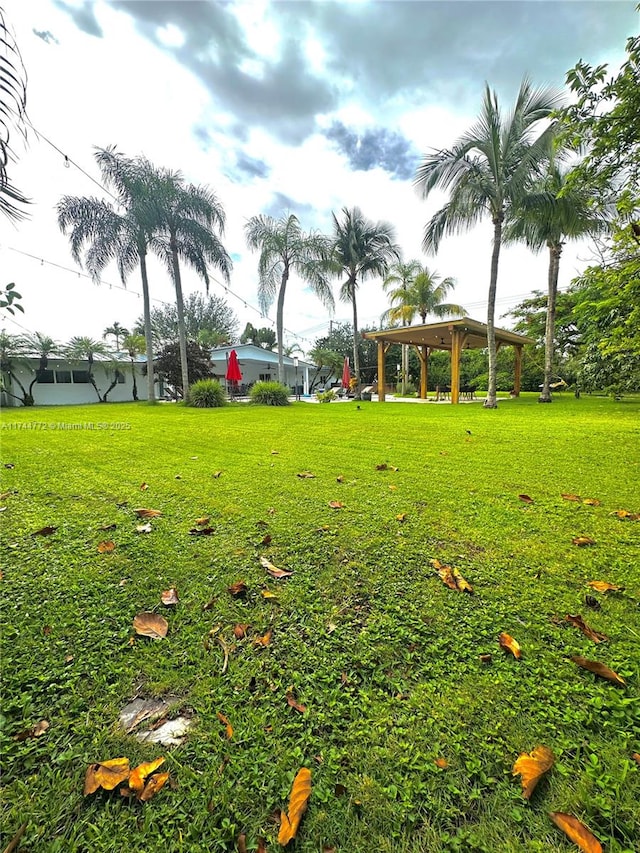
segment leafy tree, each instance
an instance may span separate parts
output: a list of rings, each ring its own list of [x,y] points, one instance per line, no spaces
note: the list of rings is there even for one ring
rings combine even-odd
[[[114,378],[106,391],[102,395],[97,385],[93,371],[94,364],[97,359],[108,364],[113,364],[115,354],[101,341],[94,340],[86,336],[74,336],[62,349],[63,355],[72,362],[88,362],[88,374],[89,380],[97,395],[99,402],[107,402],[108,395],[118,383],[121,374],[118,368],[114,366]]]
[[[295,274],[307,284],[324,305],[332,311],[334,307],[334,299],[327,278],[329,247],[327,238],[315,232],[307,233],[301,230],[299,221],[294,214],[278,219],[265,215],[252,216],[245,225],[245,235],[249,248],[260,253],[258,265],[259,286],[258,294],[262,310],[266,312],[277,296],[276,319],[276,329],[278,349],[278,380],[283,385],[285,380],[283,356],[284,318],[284,303],[287,285],[291,274]]]
[[[110,326],[105,329],[103,333],[103,339],[105,339],[109,336],[113,336],[115,340],[115,348],[118,352],[120,348],[120,338],[124,338],[129,335],[129,330],[116,321]]]
[[[95,158],[100,169],[102,182],[117,195],[116,205],[94,197],[64,196],[57,205],[59,227],[64,234],[69,234],[73,259],[80,265],[84,263],[93,279],[98,281],[101,273],[111,261],[116,260],[120,276],[124,284],[132,271],[139,265],[141,274],[147,363],[153,365],[153,345],[150,316],[150,299],[146,260],[149,246],[149,235],[141,203],[146,193],[144,176],[136,162],[124,156],[113,147],[95,150]],[[147,394],[149,402],[155,399],[153,370],[147,372]]]
[[[554,351],[561,362],[576,356],[580,345],[580,334],[574,312],[576,298],[574,290],[558,291],[556,301],[556,321],[554,325]],[[535,339],[538,347],[542,348],[543,353],[541,361],[541,375],[544,368],[544,352],[546,333],[547,295],[536,289],[531,297],[516,305],[508,314],[516,320],[513,326],[514,331]]]
[[[207,187],[185,183],[181,172],[153,166],[146,158],[140,157],[135,160],[145,176],[146,188],[143,204],[145,226],[150,236],[150,246],[166,266],[172,277],[175,288],[178,334],[182,374],[180,385],[185,396],[188,392],[189,380],[186,331],[180,262],[190,265],[205,283],[208,292],[210,279],[208,265],[212,265],[221,272],[225,280],[229,281],[232,262],[215,230],[223,235],[225,223],[225,214],[222,205],[214,193]]]
[[[335,351],[340,354],[340,365],[339,370],[341,374],[344,358],[353,356],[353,326],[349,323],[333,323],[329,335],[317,338],[314,343],[314,348],[321,348]],[[373,341],[365,339],[360,333],[358,340],[358,354],[360,366],[360,371],[363,383],[372,383],[377,373],[377,344]],[[387,361],[391,362],[392,358],[397,362],[397,355],[400,351],[398,347],[395,352],[392,346],[387,354]],[[373,327],[367,327],[360,329],[361,333],[377,330]]]
[[[135,366],[135,360],[137,355],[144,354],[146,347],[145,339],[143,335],[137,334],[127,334],[123,340],[122,346],[129,356],[131,364],[133,401],[138,401],[138,393]]]
[[[258,329],[250,323],[247,323],[245,329],[240,338],[240,343],[249,343],[258,346],[267,345],[266,349],[272,350],[276,345],[276,334],[271,328],[265,327]]]
[[[25,213],[19,206],[29,204],[29,200],[11,181],[8,175],[8,162],[15,159],[15,153],[11,141],[11,136],[14,132],[26,139],[25,127],[27,92],[26,86],[27,74],[15,38],[6,23],[3,9],[0,7],[0,53],[2,57],[0,64],[0,212],[10,220],[19,221],[25,219]]]
[[[572,183],[599,189],[603,203],[616,199],[621,214],[632,220],[637,213],[640,196],[640,126],[638,119],[640,112],[640,36],[636,35],[628,39],[626,46],[627,58],[616,75],[607,77],[607,64],[594,67],[581,60],[567,74],[567,84],[576,97],[575,101],[560,112],[564,141],[581,152],[586,150],[586,155],[572,175]]]
[[[190,293],[184,302],[183,309],[185,333],[188,340],[195,340],[208,345],[219,345],[233,338],[237,328],[237,320],[234,313],[223,298],[199,293]],[[179,342],[177,305],[166,304],[161,307],[153,307],[150,318],[153,338],[156,345],[160,347],[168,343]],[[143,330],[143,318],[139,318],[134,327],[134,332],[139,333]],[[202,337],[204,333],[209,333],[209,337]]]
[[[549,118],[560,97],[550,89],[534,89],[526,78],[522,83],[512,111],[505,117],[499,106],[496,93],[486,86],[482,108],[477,123],[455,143],[452,149],[438,151],[425,157],[417,170],[415,183],[425,199],[436,189],[450,190],[449,201],[427,222],[423,242],[424,251],[436,252],[444,235],[457,233],[473,227],[488,213],[493,224],[493,241],[488,298],[487,333],[489,357],[489,380],[485,407],[496,408],[496,382],[495,303],[503,224],[511,209],[519,206],[527,190],[527,181],[549,154],[553,131],[552,125],[539,131],[540,122]]]
[[[32,406],[34,402],[30,389],[26,389],[17,374],[19,368],[31,368],[30,362],[27,355],[27,348],[24,336],[7,334],[3,329],[0,333],[0,390],[12,398],[20,401],[23,406]],[[14,394],[8,387],[13,381],[20,389],[21,395]]]
[[[181,347],[179,343],[171,343],[164,346],[156,360],[155,367],[158,374],[166,380],[174,399],[186,398],[184,382],[184,373],[182,361]],[[186,345],[188,364],[188,374],[193,382],[211,377],[213,369],[208,349],[193,341],[187,341]]]
[[[353,365],[356,382],[356,398],[361,380],[358,340],[359,336],[356,294],[360,283],[369,278],[386,275],[391,263],[400,259],[400,251],[395,241],[395,233],[392,226],[385,222],[374,222],[366,218],[358,206],[351,209],[344,207],[340,219],[333,213],[333,230],[332,260],[337,275],[346,277],[340,289],[340,297],[343,301],[351,303],[353,315]]]
[[[574,312],[584,347],[582,354],[582,381],[586,388],[610,388],[618,390],[640,390],[640,255],[628,228],[620,227],[614,235],[612,246],[604,264],[590,267],[571,284],[576,302]]]
[[[543,387],[538,402],[551,403],[551,385],[554,362],[554,334],[558,278],[562,250],[567,240],[576,239],[602,231],[606,228],[606,221],[602,213],[597,212],[595,205],[599,192],[584,185],[571,184],[571,173],[552,158],[548,163],[545,173],[535,179],[529,186],[519,205],[511,208],[510,218],[504,232],[504,243],[522,241],[535,252],[547,248],[549,252],[548,283]]]
[[[329,368],[329,372],[325,378],[325,382],[328,382],[332,376],[340,376],[343,367],[344,357],[342,354],[331,349],[315,346],[308,352],[308,356],[317,368],[310,382],[310,391],[312,390],[319,379],[320,373],[323,368]]]

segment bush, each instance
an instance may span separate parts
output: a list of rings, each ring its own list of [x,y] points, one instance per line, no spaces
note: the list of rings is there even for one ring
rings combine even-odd
[[[415,397],[417,392],[415,384],[411,381],[407,381],[406,386],[406,391],[404,395],[406,397]],[[396,393],[398,396],[402,396],[402,383],[398,382],[396,386]]]
[[[259,381],[254,384],[250,392],[250,402],[259,405],[284,406],[289,404],[288,396],[289,392],[285,386],[276,381]]]
[[[332,389],[325,390],[327,391],[317,393],[316,396],[317,400],[321,403],[329,403],[336,399],[336,392]]]
[[[189,390],[187,405],[192,407],[205,408],[223,407],[227,403],[225,391],[218,381],[211,379],[201,379],[194,383]]]

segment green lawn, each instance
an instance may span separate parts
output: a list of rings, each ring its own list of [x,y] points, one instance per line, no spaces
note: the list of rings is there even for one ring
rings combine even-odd
[[[1,488],[3,495],[2,667],[3,845],[27,822],[19,849],[33,853],[229,851],[245,832],[247,849],[277,849],[279,809],[286,806],[293,778],[302,765],[312,770],[312,798],[291,850],[407,853],[561,851],[578,849],[549,820],[549,811],[571,812],[586,823],[610,853],[640,851],[640,737],[640,521],[620,520],[613,511],[640,512],[640,401],[559,395],[552,406],[537,405],[534,396],[503,402],[495,412],[477,405],[443,406],[374,403],[192,410],[170,405],[121,404],[8,411],[3,414]],[[133,765],[165,754],[172,781],[146,805],[104,791],[83,798],[84,770],[92,762],[128,755]],[[142,744],[117,727],[120,708],[137,695],[171,697],[177,712],[195,713],[195,723],[185,744],[174,749]],[[557,760],[527,803],[511,771],[517,756],[541,744],[551,747]],[[133,616],[144,610],[162,611],[170,626],[165,640],[133,640]],[[446,588],[430,563],[433,558],[454,566],[474,586],[473,595]],[[574,654],[603,662],[628,682],[619,688],[570,662]],[[574,613],[611,639],[597,646],[563,617]],[[136,507],[162,510],[148,534],[136,534]],[[502,651],[497,640],[501,631],[511,634],[523,648],[521,661]],[[624,592],[600,594],[586,585],[594,579],[622,585]],[[260,563],[260,555],[294,575],[272,580]],[[43,718],[51,727],[38,738],[14,739]],[[213,536],[188,535],[201,516],[210,516]],[[164,609],[159,594],[174,585],[180,604]],[[226,589],[240,579],[249,586],[245,598],[235,598]],[[599,506],[561,499],[562,492],[600,500]],[[306,710],[301,714],[286,702],[289,688]],[[234,734],[228,741],[217,713],[227,716]],[[249,624],[246,639],[233,638],[236,624]],[[590,536],[597,544],[578,548],[571,539]],[[225,674],[220,639],[232,649]],[[103,539],[115,542],[113,553],[97,553]],[[273,638],[266,648],[252,642],[270,630]],[[61,424],[97,424],[95,429],[62,429]],[[31,535],[47,524],[58,528],[49,536]],[[586,607],[584,594],[593,594],[602,608]]]

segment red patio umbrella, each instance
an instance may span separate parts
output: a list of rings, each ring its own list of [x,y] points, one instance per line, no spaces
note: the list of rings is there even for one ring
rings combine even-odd
[[[237,386],[237,382],[242,381],[242,375],[238,361],[236,350],[230,350],[225,378],[233,383],[233,387]]]
[[[345,357],[344,361],[342,377],[342,386],[345,390],[349,391],[350,382],[350,378],[349,358]]]

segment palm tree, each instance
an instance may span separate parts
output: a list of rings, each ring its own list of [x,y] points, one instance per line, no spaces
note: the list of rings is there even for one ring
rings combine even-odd
[[[15,157],[11,142],[11,134],[15,131],[26,140],[26,104],[27,98],[26,81],[27,77],[22,58],[13,34],[5,23],[4,12],[0,7],[0,51],[2,58],[0,65],[0,213],[14,221],[19,221],[25,218],[25,213],[21,210],[20,205],[29,204],[29,199],[9,180],[7,168],[9,161]]]
[[[258,266],[259,283],[258,294],[261,307],[265,314],[277,295],[276,321],[278,354],[278,381],[284,385],[283,341],[284,329],[283,323],[285,294],[291,272],[298,275],[331,312],[334,308],[334,298],[327,278],[328,268],[329,244],[327,238],[315,232],[307,233],[301,230],[299,221],[293,213],[278,219],[265,215],[252,216],[245,225],[245,236],[250,249],[260,251]]]
[[[410,325],[417,313],[420,317],[423,326],[429,313],[441,318],[452,316],[464,316],[465,310],[461,305],[443,302],[449,291],[455,287],[455,281],[450,276],[442,280],[438,273],[421,264],[419,260],[412,260],[408,264],[398,263],[391,268],[390,274],[385,277],[383,284],[385,290],[393,284],[399,284],[390,292],[390,301],[393,306],[383,314],[383,319],[387,318],[392,322],[400,322],[404,325]],[[408,371],[408,347],[403,345],[402,393],[405,393],[406,379]]]
[[[34,405],[33,395],[24,386],[17,374],[19,368],[31,369],[31,365],[27,355],[27,348],[25,338],[18,335],[12,335],[2,330],[0,334],[0,390],[14,399],[20,401],[25,407]],[[15,394],[7,388],[14,382],[20,388],[21,396]]]
[[[138,394],[135,367],[135,360],[136,356],[145,352],[146,344],[144,336],[137,334],[128,334],[124,337],[122,346],[129,356],[131,364],[132,381],[133,391],[133,400],[138,402]],[[153,365],[147,365],[147,370],[153,374]]]
[[[34,334],[24,336],[25,348],[32,354],[36,354],[39,359],[39,364],[34,377],[29,386],[29,395],[33,396],[33,387],[40,379],[43,373],[48,368],[49,358],[60,351],[60,345],[50,337],[35,331]]]
[[[343,367],[344,361],[344,356],[340,353],[334,350],[322,347],[314,347],[308,352],[308,356],[316,367],[316,371],[310,382],[310,389],[312,389],[322,369],[328,367],[330,371],[325,378],[325,384],[333,375],[338,376]]]
[[[189,386],[186,338],[180,260],[192,267],[205,283],[208,294],[209,282],[208,263],[217,268],[228,283],[232,266],[231,259],[214,230],[224,233],[225,215],[222,205],[212,191],[206,186],[185,185],[181,172],[153,166],[146,158],[140,157],[135,160],[145,177],[146,192],[143,204],[147,232],[151,235],[149,245],[167,267],[172,277],[176,294],[176,303],[181,366],[183,399],[187,397]]]
[[[97,386],[93,372],[93,368],[96,357],[108,362],[113,359],[114,353],[101,341],[94,340],[86,336],[74,336],[62,350],[65,357],[74,362],[88,362],[88,374],[89,380],[95,391],[100,402],[106,402],[108,395],[118,382],[119,371],[116,367],[114,379],[105,393],[101,394]]]
[[[357,398],[360,381],[360,367],[358,345],[359,338],[356,293],[360,282],[368,278],[387,275],[390,263],[400,259],[400,252],[395,240],[395,233],[391,224],[384,222],[375,223],[364,216],[358,206],[351,209],[344,207],[341,212],[342,216],[341,221],[332,213],[334,229],[332,257],[336,274],[346,277],[340,291],[340,297],[343,301],[351,303],[353,314],[353,336],[354,368]]]
[[[416,173],[415,184],[425,199],[435,189],[451,190],[449,200],[427,223],[423,241],[424,251],[435,252],[443,236],[469,229],[478,223],[488,213],[493,223],[493,247],[491,261],[487,319],[487,337],[489,357],[489,381],[485,408],[496,408],[496,348],[494,318],[499,258],[504,220],[511,209],[518,206],[526,193],[528,180],[548,155],[553,135],[552,125],[541,131],[538,124],[549,117],[552,111],[560,102],[560,95],[548,88],[535,90],[526,78],[521,84],[514,107],[507,117],[503,115],[498,104],[497,95],[486,86],[481,112],[476,124],[459,139],[450,150],[442,150],[425,156]]]
[[[601,192],[571,181],[571,169],[561,167],[556,158],[550,158],[546,172],[531,184],[519,207],[511,211],[511,216],[505,227],[504,242],[524,241],[533,251],[538,252],[546,246],[549,251],[548,284],[545,336],[545,356],[543,386],[538,402],[552,403],[551,386],[553,364],[557,289],[560,260],[564,244],[568,240],[581,238],[588,234],[601,232],[607,228],[606,214],[598,211],[594,203],[601,200]]]
[[[102,271],[112,260],[116,260],[123,284],[136,266],[140,266],[147,363],[147,398],[151,403],[156,398],[153,377],[153,341],[151,327],[150,299],[146,260],[148,248],[148,236],[140,205],[144,197],[145,183],[138,167],[135,162],[116,151],[114,147],[96,150],[95,157],[100,169],[103,183],[114,190],[118,198],[117,207],[99,198],[64,196],[57,205],[59,226],[64,234],[70,233],[71,252],[75,261],[82,266],[82,252],[86,266],[93,279],[97,281]]]
[[[112,325],[106,328],[103,333],[103,339],[106,339],[110,335],[115,338],[115,347],[116,351],[120,351],[120,338],[126,338],[129,334],[129,330],[121,325],[119,322],[115,321]]]

